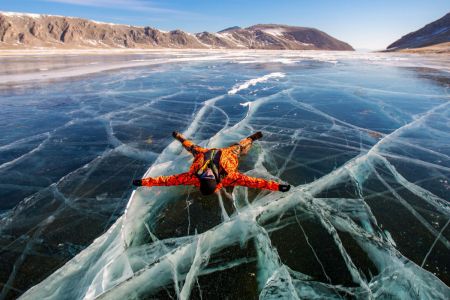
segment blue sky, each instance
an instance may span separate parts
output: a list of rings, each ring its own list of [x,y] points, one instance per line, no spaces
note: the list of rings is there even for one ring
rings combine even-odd
[[[216,31],[232,26],[245,27],[260,23],[274,23],[317,28],[337,38],[347,42],[357,49],[382,49],[403,35],[418,29],[450,12],[450,0],[444,0],[298,0],[230,0],[226,1],[190,0],[154,0],[22,0],[0,0],[0,11],[10,11],[75,16],[99,21],[144,26],[151,26],[164,30],[181,29],[189,32]]]

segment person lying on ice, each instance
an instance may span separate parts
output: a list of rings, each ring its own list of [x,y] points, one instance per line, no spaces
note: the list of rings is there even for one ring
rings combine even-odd
[[[219,191],[222,187],[231,186],[244,186],[252,188],[262,189],[285,192],[289,191],[291,185],[280,184],[274,181],[269,181],[259,178],[251,177],[238,172],[239,157],[248,153],[253,142],[262,137],[262,133],[258,132],[242,140],[238,143],[225,148],[214,148],[208,149],[197,146],[178,132],[173,132],[173,137],[182,143],[185,149],[194,156],[194,160],[190,168],[189,172],[168,176],[161,176],[154,178],[149,177],[132,181],[134,186],[160,186],[183,185],[193,185],[200,188],[200,192],[204,195],[209,195]]]

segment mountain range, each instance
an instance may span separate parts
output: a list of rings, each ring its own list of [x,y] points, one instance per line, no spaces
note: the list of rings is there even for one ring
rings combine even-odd
[[[216,33],[204,32],[193,34],[185,32],[181,30],[165,31],[150,27],[142,27],[98,22],[81,18],[58,16],[4,12],[0,12],[0,49],[57,48],[69,49],[78,48],[140,48],[149,49],[154,48],[233,49],[324,50],[354,50],[350,45],[334,38],[322,31],[312,28],[270,24],[260,24],[245,28],[231,27]]]
[[[257,49],[280,50],[334,50],[353,51],[352,46],[331,36],[324,32],[314,28],[303,27],[274,24],[259,24],[244,28],[233,26],[217,32],[204,32],[193,34],[180,30],[165,31],[150,27],[144,27],[100,22],[74,17],[5,12],[0,12],[0,49],[91,49],[125,48],[148,49],[168,48],[183,49]],[[387,47],[387,51],[420,52],[450,52],[450,12],[446,15],[416,31],[407,34]]]

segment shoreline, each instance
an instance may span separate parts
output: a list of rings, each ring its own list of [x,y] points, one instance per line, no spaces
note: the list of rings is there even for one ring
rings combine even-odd
[[[96,55],[94,54],[102,55],[106,54],[110,55],[127,54],[138,54],[161,53],[172,53],[181,52],[192,53],[196,52],[201,53],[236,53],[238,52],[253,53],[320,53],[324,52],[335,53],[375,53],[375,51],[371,52],[363,51],[349,51],[327,50],[306,50],[272,49],[224,49],[184,48],[154,48],[150,49],[144,48],[72,48],[63,49],[61,48],[25,49],[4,49],[0,48],[0,57],[15,56],[42,55],[65,55],[69,54],[90,55]]]
[[[445,42],[447,43],[442,43],[418,48],[414,48],[394,49],[387,49],[380,52],[387,53],[406,53],[410,54],[429,55],[449,55],[450,53],[450,42]]]
[[[280,49],[227,49],[211,48],[207,49],[203,48],[23,48],[19,49],[7,48],[0,48],[0,57],[25,56],[34,56],[38,55],[42,56],[51,55],[110,55],[133,54],[138,54],[165,53],[169,54],[178,53],[248,53],[271,54],[278,53],[291,54],[302,53],[306,54],[319,53],[347,54],[395,54],[414,54],[419,56],[430,55],[442,56],[450,54],[450,43],[446,43],[445,47],[439,46],[430,46],[421,48],[417,48],[393,50],[355,50],[351,51],[335,50],[302,50]]]

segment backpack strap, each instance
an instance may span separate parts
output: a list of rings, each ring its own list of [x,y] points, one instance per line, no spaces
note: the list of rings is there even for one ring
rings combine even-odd
[[[214,149],[211,156],[210,163],[210,167],[213,172],[217,182],[220,183],[221,179],[219,167],[220,167],[220,164],[221,150],[218,150]]]

